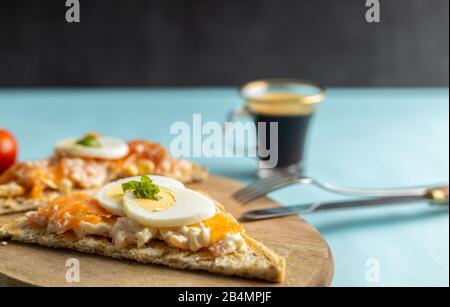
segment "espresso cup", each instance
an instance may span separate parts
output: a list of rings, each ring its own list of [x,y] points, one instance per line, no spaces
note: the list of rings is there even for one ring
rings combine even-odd
[[[324,100],[326,95],[324,88],[310,81],[282,79],[275,79],[271,80],[263,80],[251,82],[243,86],[240,91],[246,103],[244,107],[240,107],[233,111],[231,117],[234,122],[242,116],[251,116],[257,128],[257,150],[260,161],[258,171],[258,176],[264,178],[279,172],[293,174],[300,174],[303,170],[308,132],[313,117],[320,103]],[[268,155],[265,150],[269,144],[278,146],[271,149]],[[276,163],[274,163],[273,154],[277,154]]]

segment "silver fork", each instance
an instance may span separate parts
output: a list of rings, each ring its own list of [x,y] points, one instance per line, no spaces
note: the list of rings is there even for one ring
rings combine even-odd
[[[267,178],[259,180],[248,186],[238,191],[232,195],[233,199],[242,204],[245,204],[276,190],[295,184],[313,185],[331,192],[346,195],[355,196],[378,197],[418,196],[424,195],[431,187],[421,187],[392,189],[370,189],[358,188],[344,187],[321,181],[309,177],[284,174],[277,174]]]

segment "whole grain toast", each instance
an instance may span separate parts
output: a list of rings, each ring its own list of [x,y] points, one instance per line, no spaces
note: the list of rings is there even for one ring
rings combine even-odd
[[[5,197],[0,197],[0,215],[4,215],[8,214],[17,213],[28,211],[35,209],[45,204],[61,194],[55,191],[53,191],[43,193],[42,197],[38,199],[33,199],[25,196]]]

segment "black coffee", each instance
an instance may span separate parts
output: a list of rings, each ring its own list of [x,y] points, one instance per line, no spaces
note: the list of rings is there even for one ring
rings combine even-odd
[[[295,174],[302,171],[309,125],[319,103],[325,99],[325,92],[323,88],[309,81],[278,79],[273,80],[261,80],[252,82],[244,86],[240,91],[246,100],[247,106],[246,110],[253,116],[258,127],[258,151],[261,162],[258,171],[258,177],[267,177],[279,172]],[[278,129],[277,140],[271,139],[270,132],[270,123],[277,123]],[[261,132],[262,126],[257,123],[265,123],[265,130]],[[278,143],[277,149],[274,147]]]
[[[263,146],[265,143],[267,150],[270,143],[270,122],[274,122],[278,123],[278,161],[277,168],[283,168],[295,165],[300,165],[304,157],[306,138],[307,140],[308,128],[313,114],[305,115],[291,116],[254,114],[254,119],[257,126],[260,123],[266,123],[265,141],[259,132],[258,137],[258,146]],[[270,155],[269,157],[260,157],[260,159],[264,161],[270,159]]]

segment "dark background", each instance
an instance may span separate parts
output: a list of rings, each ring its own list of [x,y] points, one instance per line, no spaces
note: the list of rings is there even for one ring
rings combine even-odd
[[[381,24],[368,24],[365,20],[365,0],[128,0],[81,0],[81,24],[70,24],[65,21],[65,0],[1,0],[0,5],[0,86],[98,86],[237,85],[252,79],[275,77],[291,77],[315,80],[329,86],[449,86],[449,0],[381,0]]]

